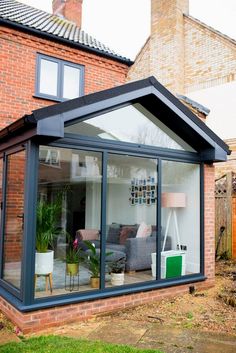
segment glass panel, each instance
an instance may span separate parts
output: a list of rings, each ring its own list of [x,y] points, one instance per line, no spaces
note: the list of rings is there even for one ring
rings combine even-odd
[[[24,224],[24,191],[25,171],[26,151],[21,151],[7,156],[7,168],[6,191],[5,216],[4,239],[4,248],[3,271],[3,279],[10,283],[17,288],[21,288],[21,268]]]
[[[66,65],[64,65],[64,77],[63,94],[63,98],[70,99],[72,99],[80,96],[80,69]]]
[[[90,136],[106,139],[154,146],[195,152],[192,147],[191,147],[153,115],[140,104],[134,104],[95,117],[69,126],[65,127],[65,132]]]
[[[162,230],[161,267],[161,278],[172,278],[200,272],[200,166],[193,164],[168,161],[164,161],[162,165]]]
[[[86,291],[94,289],[90,284],[91,270],[100,273],[100,240],[99,242],[101,211],[101,185],[102,179],[101,164],[102,154],[94,152],[70,149],[40,146],[39,161],[39,171],[37,217],[36,243],[35,292],[35,298],[51,295],[59,295],[74,292]],[[42,256],[49,257],[49,267],[45,269],[45,260],[40,261]]]
[[[56,96],[58,95],[57,90],[58,70],[58,64],[55,62],[48,60],[44,59],[40,59],[40,81],[39,92],[43,94],[51,95]]]
[[[106,287],[121,285],[124,279],[124,284],[130,284],[148,281],[155,279],[155,274],[152,276],[151,266],[152,258],[151,254],[156,252],[156,225],[157,203],[157,161],[153,159],[110,154],[107,169],[107,214],[106,255],[107,268],[106,283]],[[119,276],[116,276],[114,272],[118,272]],[[118,281],[121,276],[121,282]]]

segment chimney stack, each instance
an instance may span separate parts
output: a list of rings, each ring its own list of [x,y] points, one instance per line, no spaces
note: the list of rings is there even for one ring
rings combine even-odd
[[[151,62],[150,66],[152,75],[156,76],[159,81],[173,93],[184,94],[184,22],[184,14],[188,15],[189,7],[189,0],[151,0]]]
[[[83,0],[53,0],[52,4],[53,14],[56,15],[60,15],[64,17],[66,19],[73,22],[80,28],[81,28],[82,20],[82,6]]]

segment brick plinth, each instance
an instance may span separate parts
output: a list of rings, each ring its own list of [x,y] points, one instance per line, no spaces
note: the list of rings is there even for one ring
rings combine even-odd
[[[156,290],[119,296],[105,299],[101,299],[74,304],[45,309],[32,312],[22,313],[17,310],[2,298],[0,298],[0,309],[24,334],[31,333],[47,329],[48,328],[61,325],[72,322],[85,320],[97,315],[111,312],[126,308],[144,304],[153,303],[153,302],[183,294],[188,293],[190,284]],[[210,287],[215,283],[212,279],[211,280],[198,283],[193,283],[196,289],[206,289]]]

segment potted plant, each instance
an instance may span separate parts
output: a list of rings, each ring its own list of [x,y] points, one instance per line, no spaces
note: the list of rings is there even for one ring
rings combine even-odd
[[[37,215],[36,222],[36,245],[35,268],[35,274],[41,275],[46,274],[52,273],[53,269],[53,256],[54,258],[53,243],[54,239],[61,231],[58,227],[58,220],[61,213],[61,198],[58,197],[56,201],[51,203],[47,201],[40,200],[37,205],[37,209],[36,211]]]
[[[66,273],[71,276],[74,276],[78,274],[79,270],[79,264],[84,258],[82,249],[79,248],[78,239],[75,239],[72,243],[70,240],[69,245],[69,247],[66,254]]]
[[[111,284],[115,286],[124,284],[124,279],[125,261],[125,257],[122,257],[116,261],[110,262],[109,265],[109,269],[111,276]]]
[[[87,262],[89,266],[89,269],[91,273],[90,282],[92,288],[99,288],[100,280],[100,249],[97,249],[94,244],[90,241],[86,240],[88,241],[84,241],[85,246],[88,248],[88,253]],[[112,252],[109,252],[105,254],[108,256],[112,254]]]

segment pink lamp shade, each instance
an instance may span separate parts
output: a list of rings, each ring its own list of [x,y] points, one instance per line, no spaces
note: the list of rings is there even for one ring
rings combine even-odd
[[[162,207],[167,208],[173,208],[186,207],[186,194],[184,193],[162,193]]]

